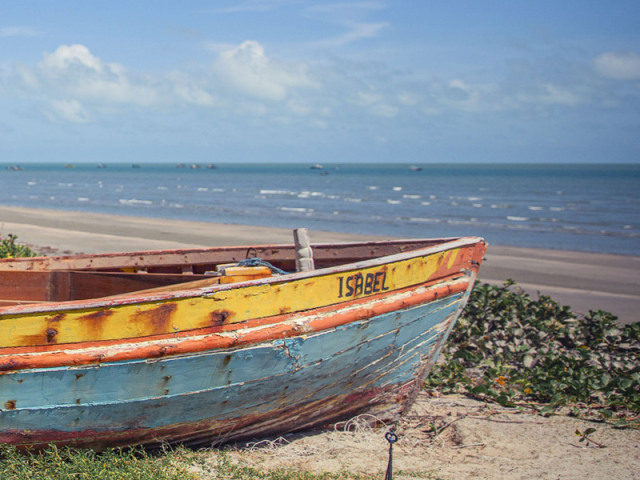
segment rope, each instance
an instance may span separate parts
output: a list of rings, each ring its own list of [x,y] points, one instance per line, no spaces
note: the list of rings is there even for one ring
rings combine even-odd
[[[288,272],[284,271],[261,259],[257,257],[249,258],[238,262],[238,266],[248,267],[259,266],[264,266],[269,268],[272,273],[276,273],[282,275],[288,274]]]
[[[389,457],[388,464],[384,480],[392,480],[392,467],[393,449],[393,445],[398,439],[397,435],[392,431],[390,431],[385,434],[385,438],[389,443]]]

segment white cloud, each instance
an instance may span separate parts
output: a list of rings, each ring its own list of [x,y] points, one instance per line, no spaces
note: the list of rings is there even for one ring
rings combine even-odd
[[[0,37],[27,37],[36,36],[37,32],[33,29],[28,27],[4,27],[0,29]]]
[[[18,76],[22,84],[31,89],[36,88],[40,85],[40,81],[37,75],[32,70],[21,65],[17,65],[15,68],[15,72]]]
[[[304,65],[288,65],[273,63],[266,55],[263,46],[255,41],[246,41],[240,45],[222,52],[219,57],[214,63],[214,71],[230,88],[259,99],[277,101],[285,99],[291,90],[302,88],[315,88],[319,86],[308,74]]]
[[[540,97],[540,101],[550,104],[573,106],[580,104],[580,97],[575,93],[564,87],[556,85],[548,84],[542,86],[543,92]]]
[[[389,24],[385,22],[381,23],[360,23],[344,24],[348,29],[348,31],[342,34],[313,43],[312,45],[316,47],[340,47],[364,39],[377,37],[381,31],[389,26]]]
[[[519,91],[512,97],[506,97],[504,101],[504,106],[510,109],[519,109],[531,107],[558,106],[574,107],[584,103],[583,96],[579,94],[579,88],[575,86],[564,86],[556,84],[546,83],[541,83],[533,86],[528,89]]]
[[[74,96],[102,103],[106,102],[129,103],[143,105],[149,105],[159,101],[155,89],[147,85],[135,85],[130,79],[126,70],[122,65],[115,63],[105,63],[91,53],[85,45],[74,45],[61,45],[52,53],[45,53],[43,59],[38,65],[41,76],[48,80],[50,87],[62,91],[67,95]]]
[[[476,84],[472,85],[460,79],[453,79],[444,84],[437,82],[432,85],[435,102],[439,105],[451,109],[469,112],[481,112],[495,109],[495,105],[489,105],[484,99],[488,94],[486,86]]]
[[[382,103],[374,105],[370,108],[370,112],[374,115],[379,117],[392,118],[398,115],[399,110],[397,107],[387,104]]]
[[[234,2],[233,6],[220,8],[214,10],[218,13],[223,13],[262,12],[274,10],[290,2],[287,0],[248,0],[243,2]]]
[[[377,103],[381,102],[383,99],[382,95],[378,93],[366,92],[360,91],[357,95],[357,103],[361,105],[370,106]]]
[[[296,115],[301,116],[305,116],[311,114],[313,110],[307,101],[300,99],[292,99],[287,102],[287,107],[290,112]]]
[[[76,100],[52,100],[50,103],[52,115],[48,115],[51,120],[60,119],[74,123],[86,123],[90,120],[89,116],[81,104]]]
[[[306,13],[314,17],[319,16],[327,21],[345,29],[344,33],[311,43],[311,46],[320,48],[333,47],[341,47],[362,40],[379,36],[381,31],[389,27],[389,22],[372,22],[366,20],[372,12],[377,12],[389,7],[380,1],[361,1],[354,2],[321,3],[307,8]]]
[[[101,73],[103,70],[103,64],[98,58],[92,55],[86,46],[78,44],[72,45],[62,45],[57,48],[56,51],[50,54],[45,53],[43,59],[40,63],[40,67],[44,70],[51,72],[64,73],[74,66],[77,66]]]
[[[406,106],[414,106],[418,104],[419,100],[419,95],[405,91],[397,94],[397,98],[399,103]]]
[[[173,73],[168,76],[169,80],[174,84],[173,90],[178,99],[184,102],[191,104],[208,107],[213,107],[218,103],[215,97],[205,89],[196,84],[194,80],[190,78],[186,75],[181,73]]]
[[[382,2],[376,1],[362,1],[358,2],[349,2],[327,3],[323,3],[309,7],[308,12],[316,12],[328,14],[344,16],[350,13],[378,10],[382,10],[386,7]]]
[[[391,105],[382,93],[359,91],[350,103],[362,107],[373,116],[390,118],[394,117],[398,114],[399,110],[396,106]]]
[[[597,71],[603,76],[614,79],[629,80],[640,79],[640,55],[632,52],[621,53],[617,52],[608,52],[597,56],[594,60],[594,64]]]

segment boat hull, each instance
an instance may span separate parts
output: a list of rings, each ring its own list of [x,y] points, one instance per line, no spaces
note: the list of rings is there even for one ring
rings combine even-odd
[[[241,286],[168,297],[164,295],[120,299],[104,305],[70,303],[57,310],[46,307],[11,308],[0,325],[5,327],[4,347],[0,347],[0,443],[39,447],[52,443],[98,448],[127,445],[155,446],[166,443],[213,445],[329,425],[365,412],[378,422],[393,422],[408,409],[468,298],[483,248],[475,246],[444,255],[440,253],[397,258],[380,263],[294,276],[289,282],[247,282]],[[87,338],[86,317],[109,324],[115,316],[120,321],[146,305],[154,311],[164,308],[164,320],[142,335],[128,332],[132,325],[92,327],[91,338]],[[20,321],[55,325],[56,334],[48,336],[19,329]],[[209,302],[208,318],[217,317],[217,324],[201,324],[199,302]],[[297,290],[300,298],[288,300],[289,312],[274,297],[274,290],[286,298]],[[174,316],[186,307],[181,302],[194,306],[190,319]],[[237,291],[246,302],[235,304]],[[101,316],[94,313],[112,310],[116,313]],[[36,345],[19,344],[30,337]],[[271,298],[271,304],[251,306]],[[221,310],[230,312],[219,322]]]

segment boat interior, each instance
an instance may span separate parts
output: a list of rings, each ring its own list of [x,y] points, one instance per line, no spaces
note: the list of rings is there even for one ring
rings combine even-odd
[[[142,294],[183,290],[256,279],[298,271],[299,264],[296,258],[296,248],[292,245],[284,246],[229,247],[220,248],[92,255],[80,255],[65,257],[46,257],[0,260],[0,308],[15,305],[92,299],[129,294]],[[312,245],[314,269],[332,267],[438,245],[452,239],[424,240],[373,242],[356,244]]]

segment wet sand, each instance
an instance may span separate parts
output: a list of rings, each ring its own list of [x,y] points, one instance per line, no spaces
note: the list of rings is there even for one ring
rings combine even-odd
[[[20,242],[44,254],[90,253],[216,246],[292,243],[292,233],[289,229],[123,216],[41,209],[0,207],[0,235],[15,234]],[[570,306],[575,313],[583,313],[598,309],[608,311],[618,316],[621,323],[630,323],[639,320],[637,313],[640,309],[640,257],[490,245],[480,273],[480,281],[496,284],[512,279],[535,298],[538,292],[550,296],[561,304]],[[310,231],[312,242],[332,242],[385,239],[389,238],[365,235]]]

